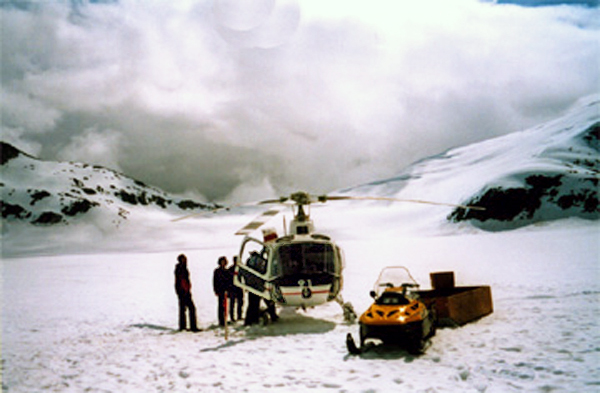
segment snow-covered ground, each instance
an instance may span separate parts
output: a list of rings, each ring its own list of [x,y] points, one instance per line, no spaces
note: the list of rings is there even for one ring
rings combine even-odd
[[[348,355],[344,344],[347,331],[357,335],[357,325],[345,325],[339,305],[332,303],[306,311],[282,310],[279,323],[252,327],[232,326],[227,341],[221,329],[210,328],[200,333],[177,332],[177,300],[173,288],[173,270],[177,254],[187,253],[200,325],[207,328],[216,323],[216,303],[210,283],[218,256],[236,254],[239,240],[231,234],[237,224],[253,216],[190,220],[201,234],[213,227],[211,235],[177,243],[175,247],[152,247],[161,234],[148,237],[146,248],[121,244],[119,252],[86,254],[67,249],[56,255],[6,258],[2,261],[3,294],[2,332],[3,392],[182,392],[267,392],[321,391],[330,392],[555,392],[596,392],[600,390],[599,278],[598,273],[600,229],[597,222],[572,219],[505,232],[489,233],[466,227],[448,227],[436,233],[419,229],[411,220],[416,208],[396,207],[361,203],[350,212],[343,206],[312,210],[319,229],[334,236],[346,253],[344,297],[361,313],[370,303],[368,293],[381,268],[388,265],[406,265],[424,288],[429,287],[428,272],[453,270],[459,285],[492,285],[494,314],[460,328],[439,330],[426,354],[416,357],[396,348],[377,348],[358,357]],[[391,225],[387,210],[396,211],[396,225]]]

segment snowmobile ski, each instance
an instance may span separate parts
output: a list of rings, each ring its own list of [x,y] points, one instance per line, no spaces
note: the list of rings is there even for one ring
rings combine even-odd
[[[359,348],[356,344],[353,338],[351,333],[348,333],[346,339],[346,345],[349,353],[353,355],[359,355],[363,352],[362,348]]]

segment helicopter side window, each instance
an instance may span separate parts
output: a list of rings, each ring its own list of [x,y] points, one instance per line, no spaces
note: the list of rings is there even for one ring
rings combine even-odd
[[[245,242],[241,254],[242,252],[241,260],[243,265],[255,272],[260,274],[264,274],[267,272],[268,262],[268,251],[262,243],[252,240]]]
[[[267,267],[267,261],[262,255],[257,252],[252,252],[247,262],[247,266],[252,269],[262,274],[266,273]]]

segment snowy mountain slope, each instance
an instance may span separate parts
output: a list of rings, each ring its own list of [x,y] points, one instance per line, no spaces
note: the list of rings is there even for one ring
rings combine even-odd
[[[445,153],[418,162],[395,177],[348,189],[342,192],[353,195],[375,195],[411,199],[423,199],[486,207],[485,211],[456,209],[446,218],[454,222],[469,220],[473,225],[486,230],[498,230],[511,229],[534,223],[572,217],[591,219],[600,219],[600,209],[598,202],[600,163],[600,96],[592,96],[581,100],[563,117],[531,129],[471,145],[450,150]]]
[[[117,226],[129,217],[137,205],[183,214],[212,207],[212,205],[203,204],[187,199],[175,198],[162,191],[107,168],[79,163],[53,162],[39,160],[22,152],[10,144],[0,142],[1,154],[2,219],[9,225],[15,222],[23,222],[43,226],[72,223],[89,214],[98,219],[102,216]]]

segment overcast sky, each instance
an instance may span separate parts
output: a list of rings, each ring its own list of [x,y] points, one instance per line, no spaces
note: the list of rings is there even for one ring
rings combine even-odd
[[[78,161],[107,166],[172,193],[194,195],[212,200],[250,200],[301,190],[320,193],[392,176],[414,161],[450,148],[527,128],[559,116],[579,98],[599,91],[599,8],[576,6],[526,7],[473,0],[320,0],[80,1],[46,2],[3,2],[0,6],[2,139],[44,159]]]

